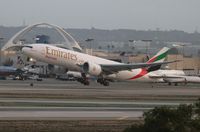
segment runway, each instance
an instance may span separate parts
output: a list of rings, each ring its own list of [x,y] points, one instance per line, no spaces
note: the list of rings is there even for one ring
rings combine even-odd
[[[199,87],[200,85],[196,84],[191,84],[184,86],[185,85],[177,86],[169,86],[166,84],[153,84],[143,83],[123,82],[119,82],[111,83],[111,86],[107,87],[94,83],[89,86],[85,86],[75,82],[59,81],[51,79],[48,79],[41,82],[33,81],[14,81],[12,80],[0,81],[0,91],[1,97],[5,97],[30,98],[42,98],[65,99],[97,99],[114,100],[118,99],[119,100],[143,100],[141,99],[148,100],[184,100],[188,101],[189,100],[193,100],[199,97],[200,92]],[[30,86],[30,83],[34,83],[33,87]]]
[[[126,120],[124,119],[130,120],[135,119],[142,116],[143,112],[139,111],[133,111],[135,112],[128,111],[122,112],[124,111],[97,111],[99,110],[91,111],[85,111],[81,110],[73,111],[53,110],[49,109],[47,110],[34,110],[26,111],[28,110],[16,111],[0,111],[0,119],[3,120],[11,120],[9,119],[16,120],[37,120],[41,119],[48,120],[71,120],[94,120],[98,119],[103,120]]]
[[[101,120],[116,120],[120,119],[127,120],[134,120],[142,117],[143,112],[151,109],[156,106],[161,106],[165,105],[176,106],[180,103],[176,102],[152,102],[138,101],[140,102],[132,101],[105,101],[95,100],[91,101],[87,100],[64,100],[42,99],[23,99],[13,98],[15,99],[9,98],[0,98],[0,120],[11,120],[9,119],[17,120],[30,120],[28,119],[35,120],[41,119],[48,120],[53,120],[57,119],[64,120],[92,120],[96,119]]]
[[[199,97],[200,91],[199,84],[193,84],[177,86],[169,86],[165,84],[149,84],[141,83],[119,82],[111,83],[111,86],[107,87],[102,86],[93,82],[92,82],[90,86],[85,86],[80,84],[76,82],[60,81],[52,79],[45,79],[41,82],[33,81],[18,81],[10,80],[0,81],[0,120],[70,120],[133,120],[142,118],[143,112],[152,109],[157,106],[164,106],[166,105],[174,107],[178,106],[180,104],[190,104]],[[34,84],[34,86],[30,86],[30,82]]]

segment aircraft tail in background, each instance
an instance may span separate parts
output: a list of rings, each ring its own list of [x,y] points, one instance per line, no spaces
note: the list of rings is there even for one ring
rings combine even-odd
[[[167,47],[163,47],[160,51],[146,62],[147,63],[149,64],[155,62],[164,62],[165,59],[167,55],[169,50],[171,49]]]
[[[146,62],[148,64],[150,64],[156,62],[164,62],[164,60],[165,60],[169,50],[171,49],[167,47],[163,47],[160,51]],[[158,70],[161,68],[161,65],[156,65],[158,66],[152,66],[147,69],[147,72],[150,72]]]

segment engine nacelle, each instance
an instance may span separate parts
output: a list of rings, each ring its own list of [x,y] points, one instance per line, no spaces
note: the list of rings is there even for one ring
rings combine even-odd
[[[101,74],[102,73],[102,69],[100,65],[93,63],[89,62],[85,62],[83,65],[83,70],[85,73],[89,73],[91,75],[97,76]]]

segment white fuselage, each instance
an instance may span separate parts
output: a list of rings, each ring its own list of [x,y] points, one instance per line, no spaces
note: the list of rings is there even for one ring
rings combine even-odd
[[[184,71],[182,70],[159,70],[151,72],[144,76],[148,76],[146,77],[150,79],[147,80],[154,82],[160,82],[175,83],[200,83],[200,77],[196,76],[191,76],[185,75]]]
[[[69,70],[72,71],[76,71],[83,72],[81,67],[79,66],[82,65],[86,62],[91,62],[97,64],[113,64],[111,65],[117,64],[121,64],[121,63],[105,59],[99,57],[93,56],[86,54],[70,50],[61,48],[55,46],[42,44],[34,44],[34,47],[32,48],[23,48],[22,50],[24,53],[25,54],[37,60],[51,64],[57,65],[64,66]],[[126,70],[120,71],[115,74],[112,74],[107,77],[120,80],[132,80],[139,79],[146,80],[146,77],[139,76],[138,75],[139,74],[143,71],[142,70],[141,68],[137,69],[134,69],[130,71]],[[138,76],[138,77],[132,79],[134,76]]]
[[[156,70],[158,71],[154,71],[149,73],[145,75],[147,79],[151,82],[159,82],[157,83],[162,82],[166,82],[163,80],[163,76],[183,76],[186,74],[181,70]]]

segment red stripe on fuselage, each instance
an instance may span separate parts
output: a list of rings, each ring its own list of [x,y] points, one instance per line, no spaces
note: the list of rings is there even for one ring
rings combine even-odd
[[[147,74],[148,73],[146,69],[144,68],[143,68],[140,73],[133,77],[128,80],[133,80],[141,77]]]

